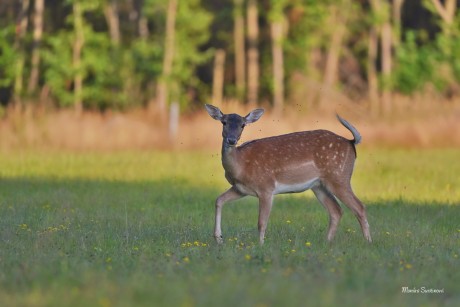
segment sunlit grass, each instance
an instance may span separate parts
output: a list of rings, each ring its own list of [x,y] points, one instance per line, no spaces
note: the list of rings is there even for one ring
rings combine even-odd
[[[276,197],[269,224],[266,243],[262,248],[257,242],[257,201],[253,198],[245,198],[225,207],[223,213],[223,228],[225,244],[217,247],[212,238],[214,200],[228,185],[225,181],[219,155],[215,153],[173,153],[145,152],[103,153],[58,153],[30,152],[0,153],[0,301],[4,306],[44,305],[107,306],[115,305],[180,306],[256,306],[349,305],[353,306],[426,305],[455,305],[459,303],[460,275],[456,269],[459,265],[460,213],[460,165],[457,161],[460,150],[382,150],[360,149],[352,183],[356,193],[367,204],[374,244],[366,244],[356,220],[346,207],[334,243],[326,244],[327,213],[309,193]],[[402,294],[400,289],[404,287],[444,289],[444,294]]]
[[[0,153],[0,175],[4,178],[26,177],[31,178],[101,180],[130,182],[151,181],[182,181],[192,185],[222,189],[228,188],[228,184],[224,178],[219,153],[214,153],[148,152],[92,153],[79,154],[75,153],[18,152],[16,153]],[[413,201],[441,201],[451,203],[460,203],[460,163],[457,162],[460,151],[455,149],[411,150],[375,150],[358,148],[358,158],[355,165],[355,171],[352,181],[356,194],[365,200],[392,200],[400,198]],[[293,196],[305,197],[305,194],[297,194]]]

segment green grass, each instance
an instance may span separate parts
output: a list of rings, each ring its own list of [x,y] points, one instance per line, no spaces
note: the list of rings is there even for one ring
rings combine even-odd
[[[381,150],[360,148],[352,182],[356,193],[367,204],[373,242],[367,245],[351,212],[346,208],[334,242],[326,243],[327,213],[312,196],[311,192],[276,197],[264,246],[257,246],[257,201],[253,198],[245,198],[225,207],[223,213],[224,246],[217,246],[213,241],[214,200],[228,185],[225,181],[218,154],[192,153],[127,152],[114,154],[21,152],[0,153],[0,305],[5,306],[310,306],[316,305],[329,306],[458,306],[460,302],[460,275],[459,271],[460,239],[460,150]],[[410,288],[445,289],[443,294],[402,294],[404,285]]]

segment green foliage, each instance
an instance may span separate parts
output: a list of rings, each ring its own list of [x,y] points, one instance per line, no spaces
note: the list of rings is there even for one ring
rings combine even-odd
[[[411,94],[417,91],[423,90],[424,86],[428,83],[432,83],[440,90],[443,84],[438,75],[436,69],[439,58],[439,54],[433,46],[429,45],[425,45],[419,46],[417,43],[415,32],[408,32],[405,40],[397,50],[396,54],[397,66],[393,74],[393,87],[397,90],[405,94]]]
[[[427,84],[432,84],[438,92],[443,93],[450,82],[460,82],[460,60],[458,57],[460,50],[460,36],[448,36],[444,33],[438,34],[435,40],[430,42],[421,43],[414,32],[406,32],[406,38],[396,52],[396,58],[397,66],[393,74],[393,85],[395,89],[405,94],[411,94],[417,91],[422,91]]]
[[[162,46],[156,41],[146,41],[141,39],[137,39],[131,44],[130,52],[135,71],[139,76],[143,86],[144,87],[150,82],[157,79],[161,75],[162,69]]]
[[[381,26],[385,23],[391,20],[391,4],[386,1],[375,1],[371,0],[370,2],[377,2],[378,4],[378,9],[373,9],[369,12],[369,16],[371,20],[371,24],[375,25],[376,26]]]
[[[172,73],[169,80],[166,80],[171,87],[170,100],[179,100],[183,106],[190,102],[187,98],[188,91],[193,88],[200,89],[202,85],[196,74],[197,67],[212,58],[213,53],[211,49],[205,50],[200,50],[200,48],[209,38],[210,34],[209,29],[212,19],[212,15],[201,6],[201,0],[191,0],[187,1],[179,1],[176,23],[175,54]]]
[[[458,56],[460,53],[460,36],[459,36],[452,40],[452,53],[450,58],[449,61],[450,62],[453,70],[454,76],[457,82],[460,82],[460,57]]]
[[[46,83],[50,86],[51,91],[58,101],[59,105],[64,106],[70,106],[73,102],[73,95],[71,86],[73,81],[74,73],[72,69],[72,36],[67,32],[62,31],[56,35],[51,36],[46,39],[48,46],[49,47],[42,51],[44,64],[47,68],[45,74]]]
[[[121,109],[142,103],[142,96],[134,94],[146,89],[161,76],[164,44],[164,32],[155,32],[150,39],[134,39],[128,48],[112,46],[107,32],[96,32],[89,20],[84,20],[84,43],[81,59],[81,72],[83,76],[83,101],[85,106],[89,108],[101,109],[112,108]],[[173,99],[188,103],[187,96],[189,88],[200,88],[201,84],[195,73],[197,66],[210,59],[212,55],[210,51],[202,51],[199,47],[209,39],[208,28],[212,19],[211,15],[201,7],[200,0],[179,2],[176,23],[176,47],[172,73],[168,81]],[[45,78],[58,102],[62,106],[70,106],[73,102],[73,80],[77,71],[73,70],[72,55],[73,42],[76,34],[71,30],[64,30],[48,38],[48,47],[44,52],[44,60],[46,67]],[[150,9],[146,10],[145,15],[155,19],[155,25],[164,30],[166,7],[162,1],[149,1]],[[90,1],[82,7],[86,13],[100,14],[101,6]],[[72,14],[67,21],[72,25]],[[137,101],[131,101],[134,95]]]
[[[125,1],[118,1],[119,28],[121,35],[121,42],[116,46],[110,42],[108,25],[104,12],[108,0],[46,0],[45,13],[44,41],[41,47],[43,60],[40,64],[39,86],[48,85],[59,107],[68,107],[74,103],[74,80],[77,73],[84,75],[82,96],[84,107],[95,109],[123,109],[143,104],[155,96],[155,86],[162,77],[165,42],[165,35],[168,1],[160,0],[133,1],[132,5]],[[380,9],[372,9],[372,2],[344,0],[337,1],[295,0],[266,0],[258,3],[259,14],[260,94],[261,100],[271,100],[273,81],[270,28],[269,23],[274,20],[285,20],[286,35],[283,45],[287,95],[297,84],[292,77],[302,75],[302,80],[320,80],[332,35],[339,23],[346,22],[346,33],[342,43],[340,58],[341,77],[338,82],[344,82],[343,73],[348,58],[359,64],[352,73],[361,76],[366,76],[369,26],[378,28],[391,19],[392,2],[380,1]],[[247,6],[247,1],[235,1],[191,0],[178,2],[175,29],[175,46],[172,73],[165,81],[169,88],[170,100],[178,101],[185,109],[195,102],[206,100],[211,91],[214,48],[223,48],[226,52],[225,78],[224,91],[229,98],[241,96],[234,88],[234,43],[232,17],[240,13],[245,17]],[[460,83],[460,18],[458,13],[451,25],[442,20],[430,0],[404,5],[432,15],[422,23],[417,23],[410,9],[402,15],[402,28],[397,30],[394,24],[393,34],[404,37],[403,42],[394,48],[394,70],[390,79],[382,80],[382,86],[406,94],[422,91],[428,83],[441,93],[447,93]],[[17,74],[16,96],[23,96],[31,66],[32,35],[33,23],[30,18],[27,32],[16,45],[15,28],[17,9],[13,1],[7,1],[0,13],[2,28],[0,32],[0,84],[2,88],[12,87]],[[81,6],[85,41],[82,52],[82,65],[77,72],[73,67],[72,51],[75,39],[74,6],[77,2]],[[141,38],[139,32],[139,17],[145,18],[148,35]],[[421,32],[431,33],[428,39],[421,39]],[[417,24],[417,30],[410,29],[409,25]],[[347,79],[343,86],[353,86]],[[377,74],[381,72],[376,62]]]
[[[130,58],[126,56],[122,49],[111,45],[110,40],[106,32],[95,32],[90,24],[84,21],[84,45],[82,51],[80,72],[83,77],[83,90],[82,97],[85,107],[95,109],[104,109],[108,108],[121,109],[127,107],[129,94],[125,90],[129,84],[126,80],[132,78],[134,68]],[[70,106],[74,103],[73,80],[78,71],[74,68],[72,53],[75,34],[73,30],[64,30],[55,35],[47,38],[48,47],[43,52],[46,69],[45,77],[56,99],[61,106]],[[83,6],[86,13],[99,8],[96,2],[90,1]],[[72,24],[73,15],[69,15],[68,23]]]
[[[87,107],[95,109],[104,109],[109,108],[118,109],[122,109],[128,105],[128,97],[123,93],[123,89],[131,77],[131,67],[130,58],[125,58],[122,50],[116,47],[111,47],[110,41],[105,33],[94,33],[88,32],[88,38],[85,42],[85,47],[82,54],[83,64],[83,68],[85,72],[85,79],[83,91],[83,101]],[[128,72],[128,78],[124,79],[125,75],[124,70]]]
[[[14,31],[14,27],[11,26],[0,29],[0,87],[6,87],[11,86],[14,81],[15,75],[15,67],[14,63],[16,63],[18,56],[13,44]]]
[[[270,10],[268,14],[268,16],[270,21],[283,21],[285,17],[284,11],[287,6],[289,2],[288,0],[270,0]]]
[[[451,27],[441,34],[437,36],[435,43],[442,54],[442,61],[448,65],[451,69],[452,75],[451,77],[455,79],[456,82],[460,82],[460,56],[459,58],[460,50],[460,13],[456,19]]]
[[[287,34],[287,38],[284,44],[285,50],[285,66],[287,71],[304,70],[308,68],[307,64],[309,52],[314,48],[323,48],[327,43],[325,25],[327,21],[328,11],[328,3],[323,1],[308,1],[305,3],[300,3],[292,6],[290,10],[297,19],[291,21],[291,25]]]

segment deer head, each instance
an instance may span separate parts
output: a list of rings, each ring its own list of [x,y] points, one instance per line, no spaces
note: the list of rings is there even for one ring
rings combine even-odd
[[[244,117],[237,114],[223,114],[220,109],[210,104],[206,104],[205,106],[208,113],[212,118],[221,122],[223,126],[222,136],[225,146],[235,146],[240,138],[243,131],[246,125],[255,122],[263,115],[264,111],[263,109],[256,109],[252,111]]]

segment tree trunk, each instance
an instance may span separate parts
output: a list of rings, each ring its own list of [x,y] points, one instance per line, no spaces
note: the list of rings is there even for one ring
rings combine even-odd
[[[345,34],[345,25],[337,20],[338,14],[338,7],[334,7],[334,18],[337,22],[335,26],[335,29],[332,35],[329,49],[327,55],[325,68],[324,79],[324,85],[328,88],[332,87],[337,81],[338,67],[341,46],[343,38]]]
[[[75,39],[73,47],[73,67],[75,72],[74,81],[74,104],[75,112],[78,116],[82,113],[83,109],[82,101],[83,81],[83,75],[81,61],[81,55],[84,44],[83,21],[83,15],[80,3],[79,1],[75,1],[73,5],[74,23]]]
[[[274,99],[274,111],[279,114],[282,112],[284,104],[284,61],[282,44],[283,38],[283,26],[282,19],[278,21],[273,21],[271,24],[272,51],[273,59],[273,65]]]
[[[177,138],[178,131],[179,127],[180,113],[180,107],[178,102],[175,101],[171,103],[169,111],[169,139],[171,143],[175,143],[174,142]]]
[[[378,83],[378,79],[377,75],[376,68],[378,45],[378,35],[377,30],[373,25],[369,32],[368,45],[367,70],[368,88],[371,112],[373,115],[377,115],[379,111],[379,106]]]
[[[104,14],[108,25],[111,41],[114,46],[118,46],[120,43],[120,36],[119,17],[118,12],[117,1],[115,0],[111,0],[105,3],[104,4]]]
[[[310,49],[306,55],[307,61],[307,79],[305,84],[306,88],[306,95],[305,99],[307,104],[306,106],[308,109],[312,109],[316,107],[319,103],[320,93],[321,89],[322,75],[323,77],[322,69],[320,69],[322,61],[322,53],[319,46],[315,46]]]
[[[175,35],[175,28],[177,8],[177,0],[169,0],[167,13],[164,54],[162,71],[162,75],[158,82],[157,87],[156,98],[156,102],[159,112],[164,115],[166,108],[168,98],[169,94],[168,88],[169,80],[170,75],[171,75],[174,57]],[[154,108],[150,107],[150,111],[153,112]]]
[[[146,41],[149,35],[148,22],[148,21],[146,17],[142,15],[143,16],[140,16],[138,23],[138,28],[139,36],[142,40]]]
[[[248,103],[252,106],[256,106],[258,101],[259,79],[259,62],[258,39],[259,32],[258,21],[258,4],[256,0],[248,0],[247,5],[247,13],[248,45],[248,92],[247,97]]]
[[[242,6],[243,0],[234,0],[234,33],[235,55],[235,65],[236,87],[238,97],[244,97],[245,91],[245,87],[246,75],[245,71],[246,67],[245,58],[245,47],[244,24],[243,8]]]
[[[223,94],[224,74],[225,55],[225,51],[221,49],[218,49],[215,54],[214,68],[213,75],[213,83],[212,102],[214,105],[220,107],[222,103]]]
[[[323,88],[327,93],[332,90],[337,81],[338,77],[338,73],[340,54],[343,39],[345,35],[346,31],[346,23],[345,16],[340,17],[344,10],[338,11],[344,6],[339,4],[341,6],[333,6],[331,15],[335,24],[331,39],[329,48],[326,59],[325,70],[323,80]],[[319,105],[323,104],[324,96],[322,93],[319,100]]]
[[[392,33],[391,28],[390,21],[386,21],[382,26],[381,42],[382,64],[383,90],[382,88],[382,109],[384,114],[388,114],[391,110],[392,106],[392,102],[390,85],[390,81],[392,70]]]
[[[394,0],[393,3],[392,15],[393,25],[393,44],[396,49],[399,45],[401,40],[401,26],[402,10],[402,6],[404,2],[404,0]]]
[[[392,69],[392,49],[393,41],[392,37],[391,14],[391,4],[380,0],[370,0],[371,7],[374,15],[386,18],[379,25],[380,38],[381,56],[382,78],[383,83],[381,89],[381,110],[383,114],[387,114],[391,111],[392,98],[390,86],[390,81]]]
[[[127,3],[129,14],[129,21],[133,23],[132,27],[138,35],[141,40],[146,40],[149,35],[148,21],[144,14],[143,10],[145,1],[143,0],[123,0]]]
[[[324,78],[323,82],[326,88],[329,89],[333,87],[337,81],[338,67],[341,45],[344,33],[344,27],[338,26],[334,32],[331,39],[331,44],[328,51],[326,60]]]
[[[28,84],[28,93],[32,93],[36,90],[38,83],[39,75],[40,53],[40,47],[43,29],[43,20],[44,4],[44,0],[35,0],[34,26],[33,38],[32,53],[31,66],[32,66]]]
[[[14,107],[17,108],[21,106],[21,95],[23,88],[23,74],[25,58],[23,47],[23,42],[24,36],[27,30],[28,20],[29,0],[22,0],[20,13],[17,20],[16,29],[16,35],[14,44],[14,48],[18,54],[18,58],[16,62],[15,76],[13,98]]]
[[[444,1],[445,5],[443,6],[440,0],[431,0],[434,5],[436,10],[443,20],[448,26],[452,25],[455,17],[456,7],[456,0],[446,0]]]

